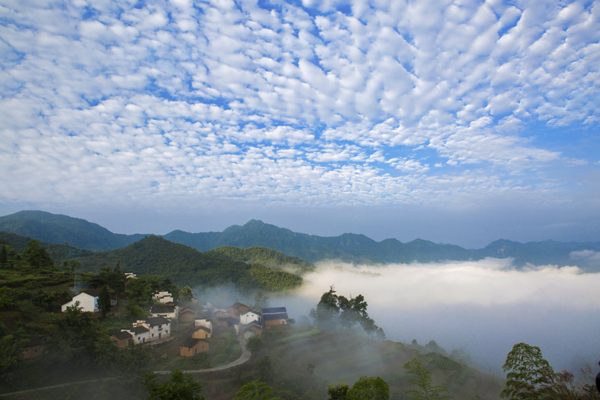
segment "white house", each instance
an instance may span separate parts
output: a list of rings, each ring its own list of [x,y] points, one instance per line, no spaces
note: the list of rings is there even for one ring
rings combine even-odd
[[[129,330],[125,330],[128,331],[133,337],[133,341],[137,344],[139,344],[149,342],[150,337],[149,330],[148,328],[142,325],[135,326],[136,324],[134,323],[134,327]]]
[[[170,320],[163,317],[153,317],[145,320],[145,325],[149,330],[150,336],[149,340],[152,341],[158,340],[170,337]]]
[[[162,303],[170,303],[174,301],[173,297],[171,293],[167,291],[157,291],[152,294],[153,299]]]
[[[88,312],[99,312],[98,304],[98,300],[99,292],[96,290],[87,290],[86,292],[82,292],[72,298],[70,302],[66,303],[61,306],[61,311],[65,312],[67,308],[72,306],[78,303],[78,307],[83,311]]]
[[[240,314],[240,324],[243,325],[247,325],[254,321],[261,322],[262,322],[260,313],[257,312],[252,310],[248,310]]]

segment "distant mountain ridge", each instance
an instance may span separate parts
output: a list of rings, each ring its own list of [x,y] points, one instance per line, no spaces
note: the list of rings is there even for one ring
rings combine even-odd
[[[49,243],[62,244],[66,243],[77,248],[95,251],[105,251],[125,247],[140,240],[148,235],[137,234],[133,235],[116,234],[97,224],[91,223],[86,220],[42,211],[23,211],[0,217],[0,231],[14,233]]]
[[[398,263],[477,260],[487,257],[503,258],[514,257],[516,265],[521,266],[530,263],[536,265],[577,265],[600,270],[599,262],[594,257],[584,258],[588,253],[593,256],[600,251],[600,243],[565,243],[550,241],[522,243],[502,239],[494,242],[482,249],[468,250],[456,245],[438,244],[420,239],[405,243],[392,238],[377,242],[364,235],[347,233],[334,237],[324,237],[295,232],[256,220],[252,220],[242,226],[233,225],[221,232],[188,233],[178,229],[162,236],[171,242],[184,244],[202,252],[225,246],[248,248],[257,246],[270,248],[290,256],[298,257],[313,263],[321,260],[330,259],[359,263]],[[63,215],[57,215],[41,211],[22,211],[16,214],[0,217],[0,231],[11,232],[50,243],[62,244],[67,241],[70,246],[96,251],[105,251],[123,248],[147,236],[141,234],[131,235],[115,234],[97,224]],[[573,252],[582,255],[578,258],[571,258]]]

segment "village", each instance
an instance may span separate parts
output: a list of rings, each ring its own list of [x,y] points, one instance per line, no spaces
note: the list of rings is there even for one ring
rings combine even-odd
[[[285,307],[263,308],[256,310],[238,301],[229,306],[215,305],[210,302],[202,302],[197,299],[185,303],[176,300],[170,291],[157,291],[152,294],[153,304],[147,312],[146,318],[137,320],[129,326],[125,326],[109,335],[111,340],[120,350],[132,345],[142,345],[160,349],[159,351],[172,356],[191,357],[210,351],[211,343],[215,343],[215,335],[221,335],[245,343],[251,336],[262,335],[264,331],[285,331],[294,320],[289,318]],[[82,311],[91,313],[97,316],[100,312],[99,305],[100,292],[95,289],[84,289],[61,307],[62,314],[69,308],[75,307]],[[44,348],[43,339],[33,340],[24,348],[23,355],[25,359],[37,358],[42,356]],[[111,306],[118,309],[119,303],[117,299],[111,298]],[[128,279],[135,279],[135,275],[126,273]],[[178,353],[172,350],[178,347]]]

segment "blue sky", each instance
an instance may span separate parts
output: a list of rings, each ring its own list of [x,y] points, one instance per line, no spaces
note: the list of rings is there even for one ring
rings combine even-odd
[[[253,218],[306,233],[334,236],[345,232],[363,233],[378,240],[393,236],[403,241],[420,238],[472,247],[483,246],[496,239],[600,241],[600,134],[600,3],[596,1],[354,1],[118,1],[102,0],[44,1],[2,0],[0,4],[0,213],[7,214],[24,209],[40,209],[88,219],[119,233],[220,230]]]

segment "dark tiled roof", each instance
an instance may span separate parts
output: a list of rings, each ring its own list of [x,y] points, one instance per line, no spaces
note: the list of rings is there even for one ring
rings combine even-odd
[[[263,326],[262,322],[257,321],[253,321],[246,325],[249,327],[253,325],[255,325],[261,327]]]
[[[261,313],[254,310],[250,309],[246,311],[241,313],[240,315],[244,315],[248,313],[253,313],[257,315],[261,315],[259,314]]]
[[[132,336],[129,332],[125,331],[119,331],[115,333],[111,336],[115,336],[118,339],[131,339],[132,337]]]
[[[263,315],[263,318],[265,321],[283,319],[288,319],[288,317],[287,313],[283,312],[285,313],[279,313],[269,314]]]
[[[266,314],[283,313],[287,313],[286,307],[277,307],[275,308],[262,308],[261,310],[264,316],[265,313]]]
[[[236,303],[229,307],[227,308],[233,308],[248,307],[247,305],[237,302]]]
[[[190,337],[189,337],[183,342],[182,346],[184,347],[191,348],[201,341],[209,343],[209,342],[203,339],[198,339]]]
[[[150,330],[143,326],[140,326],[133,328],[131,331],[135,333],[135,334],[139,334],[147,332]]]
[[[148,325],[152,327],[152,326],[166,324],[170,323],[170,320],[160,316],[158,317],[147,318],[145,321]]]
[[[195,327],[194,332],[195,332],[199,330],[201,330],[205,331],[209,333],[211,333],[211,330],[203,326],[201,326],[196,328]]]
[[[161,305],[155,305],[154,307],[153,305],[150,312],[153,313],[171,313],[175,312],[175,306]]]
[[[81,292],[92,296],[93,297],[98,297],[100,292],[98,290],[94,289],[88,289],[84,291]]]

